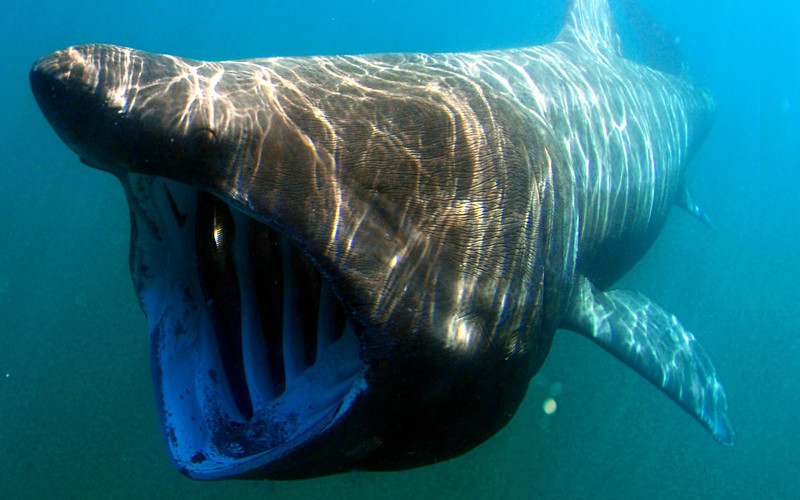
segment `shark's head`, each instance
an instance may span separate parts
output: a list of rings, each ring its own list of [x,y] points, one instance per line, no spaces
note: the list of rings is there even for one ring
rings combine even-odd
[[[131,270],[139,299],[149,319],[157,405],[166,440],[176,466],[193,478],[259,477],[294,478],[358,469],[395,469],[436,462],[467,451],[501,428],[514,412],[549,348],[559,307],[541,285],[566,271],[554,263],[544,266],[550,252],[570,252],[541,244],[554,239],[551,157],[530,132],[512,107],[465,81],[447,80],[443,86],[391,72],[397,61],[381,60],[386,74],[340,73],[352,62],[345,58],[206,63],[108,46],[92,45],[65,49],[36,62],[29,77],[38,104],[60,137],[89,165],[116,174],[126,188],[132,216]]]
[[[191,176],[198,175],[192,182],[199,183],[210,180],[202,177],[219,158],[229,153],[233,145],[223,142],[231,137],[216,136],[226,132],[233,117],[219,115],[232,109],[214,110],[215,88],[204,89],[199,86],[200,75],[192,73],[190,67],[180,67],[178,60],[167,56],[156,58],[141,57],[140,52],[97,45],[69,48],[42,59],[36,63],[30,74],[31,84],[38,104],[51,125],[65,143],[76,152],[85,164],[119,175],[139,172],[169,176],[172,170],[187,181]],[[193,95],[206,90],[211,93],[204,102],[201,95]],[[227,120],[220,124],[215,119]]]

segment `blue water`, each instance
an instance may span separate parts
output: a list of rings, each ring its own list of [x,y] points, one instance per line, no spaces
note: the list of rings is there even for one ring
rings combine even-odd
[[[762,13],[750,1],[641,0],[677,38],[695,78],[714,92],[719,102],[718,122],[688,174],[690,188],[718,225],[713,232],[676,209],[652,251],[620,284],[645,292],[675,313],[700,339],[725,381],[738,441],[733,449],[717,445],[695,421],[629,369],[581,337],[562,331],[519,412],[507,428],[472,453],[439,465],[398,473],[361,473],[297,482],[191,482],[172,469],[162,443],[151,392],[146,327],[128,276],[128,213],[122,190],[112,176],[87,168],[59,141],[37,109],[27,85],[27,71],[34,60],[54,50],[77,43],[104,42],[203,59],[393,51],[461,51],[547,43],[559,31],[564,0],[475,2],[352,0],[345,2],[226,2],[224,8],[209,0],[186,2],[141,1],[133,3],[44,1],[0,3],[0,157],[0,479],[0,498],[438,498],[800,498],[800,442],[796,422],[800,404],[800,311],[800,268],[796,254],[800,208],[800,74],[797,6],[775,1]],[[559,393],[557,414],[547,417],[541,404],[554,391]]]

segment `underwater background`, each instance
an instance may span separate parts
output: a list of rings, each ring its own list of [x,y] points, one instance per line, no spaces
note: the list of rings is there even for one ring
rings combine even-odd
[[[692,418],[638,375],[589,341],[571,332],[559,332],[545,365],[532,382],[526,400],[508,427],[466,456],[422,469],[389,473],[355,473],[297,482],[193,482],[173,469],[163,445],[152,394],[146,324],[128,275],[128,210],[122,189],[111,175],[86,167],[56,136],[38,110],[28,87],[28,72],[35,59],[72,44],[103,42],[200,59],[232,59],[272,56],[410,51],[443,52],[503,48],[548,43],[559,31],[566,0],[472,2],[445,0],[389,2],[383,0],[216,2],[210,0],[114,2],[45,1],[0,3],[0,326],[0,499],[55,498],[502,498],[800,498],[800,435],[796,419],[800,408],[800,265],[795,248],[800,242],[800,62],[799,5],[780,0],[760,9],[753,1],[639,0],[677,40],[694,78],[712,90],[719,104],[716,124],[688,173],[689,188],[717,225],[714,232],[676,208],[652,250],[618,286],[640,290],[663,305],[693,331],[714,362],[727,389],[736,442],[732,449],[718,445]],[[636,37],[642,32],[611,0],[627,51],[642,53]],[[553,397],[559,408],[552,416],[543,411],[543,401]]]

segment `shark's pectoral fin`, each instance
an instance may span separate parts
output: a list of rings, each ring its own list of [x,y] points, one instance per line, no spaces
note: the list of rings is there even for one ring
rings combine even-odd
[[[684,184],[679,191],[675,201],[676,205],[685,210],[709,228],[713,230],[717,230],[712,220],[706,211],[705,212],[692,196],[685,184]]]
[[[625,290],[599,291],[585,277],[579,277],[563,327],[576,331],[592,339],[658,387],[698,420],[723,445],[733,445],[734,433],[726,413],[727,405],[725,392],[713,365],[693,335],[682,326],[677,319],[642,294]]]

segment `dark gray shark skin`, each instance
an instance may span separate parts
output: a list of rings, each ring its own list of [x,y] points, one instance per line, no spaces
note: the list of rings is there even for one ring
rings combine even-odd
[[[643,375],[689,412],[722,444],[733,444],[724,390],[707,355],[676,318],[639,293],[606,289],[636,263],[657,236],[673,203],[687,204],[683,171],[713,122],[714,100],[684,77],[664,74],[624,59],[605,0],[573,0],[558,40],[546,46],[465,54],[277,58],[224,62],[203,62],[106,45],[69,47],[37,61],[30,74],[34,96],[56,132],[88,165],[114,173],[123,183],[132,213],[131,274],[149,324],[155,393],[166,442],[175,465],[191,478],[301,478],[346,471],[400,469],[442,461],[472,449],[508,423],[545,358],[557,327],[569,328],[586,335]]]

